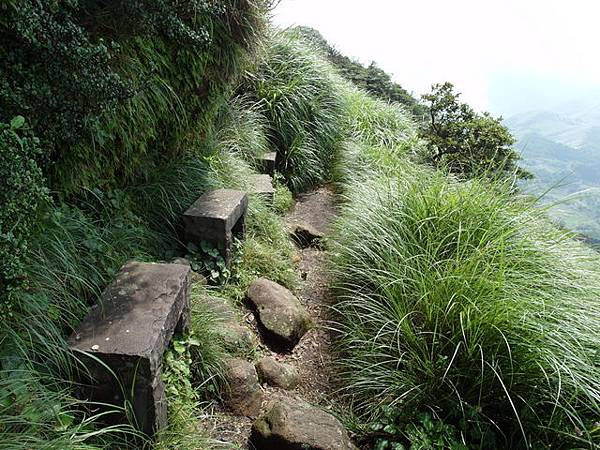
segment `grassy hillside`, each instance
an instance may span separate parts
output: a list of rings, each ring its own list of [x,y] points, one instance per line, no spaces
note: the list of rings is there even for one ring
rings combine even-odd
[[[418,99],[399,84],[393,81],[391,75],[383,70],[373,61],[367,66],[345,55],[328,43],[318,30],[308,27],[299,26],[295,29],[309,41],[315,44],[324,54],[327,59],[345,79],[377,98],[389,102],[398,103],[404,106],[413,116],[418,121],[424,120],[427,115],[427,109]]]
[[[254,116],[238,102],[228,102],[266,32],[266,4],[257,1],[223,2],[216,6],[190,0],[174,6],[171,2],[43,2],[33,1],[3,3],[0,24],[2,67],[0,74],[0,107],[2,168],[1,263],[2,308],[5,318],[0,327],[1,390],[0,439],[2,448],[92,448],[140,446],[132,441],[134,429],[97,429],[94,418],[71,397],[73,361],[64,341],[126,260],[166,260],[184,251],[176,236],[180,215],[199,194],[213,187],[225,185],[235,173],[251,171],[241,155],[266,150],[264,135],[252,141],[241,126],[252,124],[252,133],[260,132],[259,122],[235,122],[236,115]]]
[[[218,272],[211,280],[219,294],[240,302],[250,282],[261,275],[293,288],[292,249],[279,214],[291,203],[290,195],[324,183],[336,183],[343,205],[337,228],[330,238],[330,267],[336,281],[331,319],[338,336],[336,362],[340,412],[365,448],[592,448],[599,443],[600,393],[598,386],[600,260],[592,251],[547,221],[543,211],[509,185],[484,179],[461,181],[423,164],[427,151],[405,106],[376,98],[341,76],[321,49],[296,30],[268,30],[266,2],[249,0],[214,3],[200,2],[25,1],[2,4],[0,92],[1,307],[5,318],[0,326],[0,449],[218,448],[198,431],[199,403],[217,397],[223,352],[214,333],[216,320],[198,301],[202,292],[195,287],[192,336],[182,336],[165,360],[170,426],[152,442],[129,426],[106,428],[72,395],[75,364],[64,341],[122,264],[129,259],[163,261],[186,253],[199,271],[211,261],[207,255],[178,241],[179,216],[202,192],[221,186],[246,189],[258,156],[267,151],[278,151],[280,177],[274,209],[252,197],[246,239],[238,245],[231,270]]]

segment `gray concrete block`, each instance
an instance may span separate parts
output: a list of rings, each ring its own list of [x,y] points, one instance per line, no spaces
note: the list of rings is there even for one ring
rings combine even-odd
[[[260,169],[263,173],[268,175],[273,176],[276,169],[277,159],[277,152],[270,152],[264,154],[259,160],[259,165]]]
[[[185,241],[198,244],[202,241],[206,241],[215,247],[221,250],[226,261],[230,260],[233,240],[234,235],[242,236],[245,230],[245,219],[248,203],[248,197],[245,192],[228,189],[218,189],[204,194],[184,213],[183,218],[185,229]]]
[[[161,378],[163,354],[170,342],[175,331],[182,331],[189,323],[189,289],[190,267],[179,264],[159,264],[128,262],[121,270],[114,281],[103,293],[98,303],[92,307],[87,315],[69,339],[72,350],[86,352],[82,358],[89,375],[89,386],[83,393],[90,401],[123,406],[126,394],[134,393],[131,399],[135,418],[140,429],[149,434],[165,426],[167,422],[167,413],[163,382]],[[124,421],[125,417],[113,418],[112,422]]]
[[[251,190],[250,192],[261,196],[270,204],[272,204],[274,196],[275,190],[272,183],[272,177],[266,174],[254,174],[256,175],[251,175],[250,180]]]

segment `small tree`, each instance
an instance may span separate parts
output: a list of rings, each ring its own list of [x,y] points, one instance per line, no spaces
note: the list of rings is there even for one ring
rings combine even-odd
[[[519,178],[531,178],[532,174],[517,166],[520,156],[513,147],[515,140],[508,129],[502,123],[502,117],[495,118],[486,112],[481,114],[476,112],[468,105],[459,101],[460,94],[455,92],[452,83],[432,85],[432,92],[421,97],[429,104],[429,120],[421,127],[421,135],[427,140],[429,152],[427,158],[432,165],[447,167],[452,173],[469,178],[486,173],[495,176],[511,176],[515,175]]]

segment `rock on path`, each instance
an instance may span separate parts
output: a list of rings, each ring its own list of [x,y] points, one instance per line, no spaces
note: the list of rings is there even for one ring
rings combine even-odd
[[[237,354],[247,352],[254,348],[257,344],[255,336],[247,326],[241,325],[234,308],[229,305],[225,299],[211,296],[207,294],[201,298],[202,303],[217,317],[219,322],[216,333],[221,340],[228,351]]]
[[[225,368],[225,377],[228,384],[226,394],[225,403],[234,413],[245,416],[255,417],[260,413],[263,397],[258,380],[258,376],[253,364],[241,358],[232,358],[226,361]]]
[[[275,402],[267,413],[257,419],[252,428],[251,442],[257,450],[353,450],[357,449],[351,441],[343,425],[332,415],[318,408],[312,406],[302,401],[284,398]]]
[[[287,390],[295,388],[298,384],[300,380],[299,373],[293,365],[277,361],[275,358],[269,356],[265,356],[256,363],[256,369],[260,380],[265,382],[270,385],[282,388]]]
[[[248,299],[257,313],[258,320],[265,330],[266,337],[272,340],[271,344],[286,350],[292,349],[313,324],[306,310],[295,296],[286,288],[265,278],[259,278],[250,285],[247,295]]]

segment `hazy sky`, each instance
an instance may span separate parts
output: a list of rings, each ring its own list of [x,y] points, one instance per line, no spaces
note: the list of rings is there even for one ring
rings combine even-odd
[[[318,29],[328,41],[345,54],[366,63],[374,60],[408,90],[420,95],[428,90],[431,84],[448,80],[455,84],[465,100],[475,107],[507,116],[525,110],[547,108],[600,86],[600,1],[596,0],[394,0],[282,0],[274,12],[274,22],[280,26],[307,25]]]

